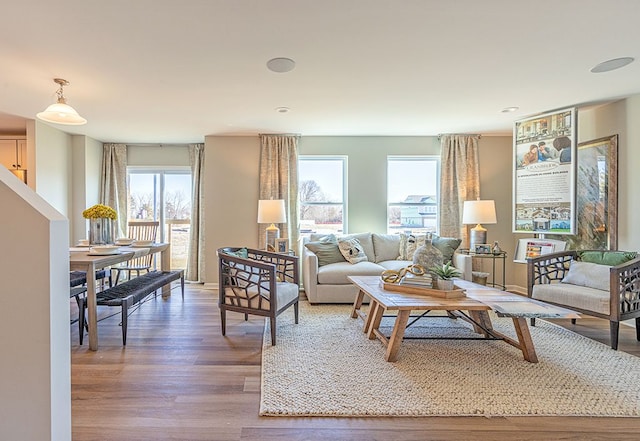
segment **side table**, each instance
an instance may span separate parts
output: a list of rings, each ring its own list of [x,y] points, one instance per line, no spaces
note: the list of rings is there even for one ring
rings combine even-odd
[[[472,256],[473,258],[486,259],[490,259],[492,264],[491,281],[486,283],[494,287],[498,287],[502,289],[502,290],[506,290],[506,258],[507,254],[504,250],[498,253],[474,253],[467,249],[459,249],[458,252]],[[501,261],[502,265],[502,283],[496,283],[496,261]]]

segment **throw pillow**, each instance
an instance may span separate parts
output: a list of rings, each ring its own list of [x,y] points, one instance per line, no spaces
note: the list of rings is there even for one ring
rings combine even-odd
[[[341,253],[344,258],[352,264],[364,261],[368,261],[367,255],[365,253],[361,244],[358,239],[352,238],[348,239],[338,239],[338,246]]]
[[[309,242],[305,244],[305,247],[317,255],[318,259],[318,265],[322,266],[334,263],[344,262],[345,260],[338,247],[337,241],[334,235],[328,235],[314,242]]]
[[[400,238],[398,234],[382,234],[374,233],[372,236],[376,263],[384,261],[396,260],[399,255],[399,246]]]
[[[636,257],[637,253],[633,252],[617,251],[584,251],[580,252],[579,251],[580,261],[613,266],[622,264]]]
[[[575,285],[588,287],[601,290],[608,291],[610,286],[609,281],[610,270],[611,266],[587,262],[572,260],[568,272],[562,280],[563,283],[567,283]]]
[[[455,238],[444,237],[440,237],[434,234],[432,237],[432,244],[439,250],[440,250],[443,256],[443,263],[451,262],[453,258],[454,253],[461,243],[461,239]]]
[[[413,260],[413,256],[417,248],[425,244],[426,236],[424,235],[417,235],[401,233],[400,235],[399,256],[396,260]]]

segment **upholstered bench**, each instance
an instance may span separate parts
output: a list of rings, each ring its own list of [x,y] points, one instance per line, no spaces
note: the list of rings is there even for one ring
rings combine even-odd
[[[577,251],[573,250],[555,253],[527,259],[528,277],[528,296],[534,299],[571,309],[579,313],[610,320],[611,349],[617,349],[618,343],[619,322],[635,318],[637,338],[640,342],[640,260],[635,252],[613,251]]]
[[[126,345],[128,309],[135,304],[141,301],[146,297],[166,285],[176,280],[180,280],[182,297],[184,299],[184,270],[177,270],[175,271],[153,271],[140,276],[97,293],[96,297],[98,305],[105,306],[120,306],[122,309],[122,331],[123,345]],[[82,344],[82,338],[84,323],[79,324],[81,331],[80,344]],[[84,299],[81,299],[82,307],[81,311],[85,308]],[[84,314],[80,314],[80,320],[84,322]]]

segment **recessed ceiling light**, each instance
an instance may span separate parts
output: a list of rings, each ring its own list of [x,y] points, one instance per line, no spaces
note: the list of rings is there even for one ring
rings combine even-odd
[[[279,58],[274,58],[268,61],[267,64],[268,69],[274,72],[279,73],[285,73],[293,70],[295,66],[295,62],[290,58],[278,57]]]
[[[600,73],[612,71],[623,67],[633,62],[635,58],[629,57],[623,57],[621,58],[611,59],[598,64],[590,70],[593,73]]]
[[[514,106],[510,107],[507,107],[501,110],[502,113],[509,113],[514,112],[520,109],[518,108],[520,107]]]
[[[290,108],[286,107],[277,107],[275,110],[279,113],[288,113],[290,110]]]

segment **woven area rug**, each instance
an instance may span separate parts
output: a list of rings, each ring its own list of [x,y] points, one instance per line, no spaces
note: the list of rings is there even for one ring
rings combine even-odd
[[[305,302],[301,304],[299,325],[293,324],[293,311],[287,311],[278,317],[277,344],[271,347],[268,319],[264,336],[262,362],[262,383],[260,415],[277,416],[626,416],[640,416],[640,358],[612,350],[607,346],[542,320],[531,331],[539,360],[537,365],[524,361],[521,352],[502,341],[434,340],[405,339],[400,349],[398,361],[394,363],[384,361],[384,348],[378,340],[368,340],[364,333],[362,320],[349,318],[350,305],[312,305]],[[465,321],[445,318],[425,318],[407,330],[407,336],[474,336]],[[494,328],[515,338],[511,319],[493,318]],[[389,336],[392,328],[382,329]]]

